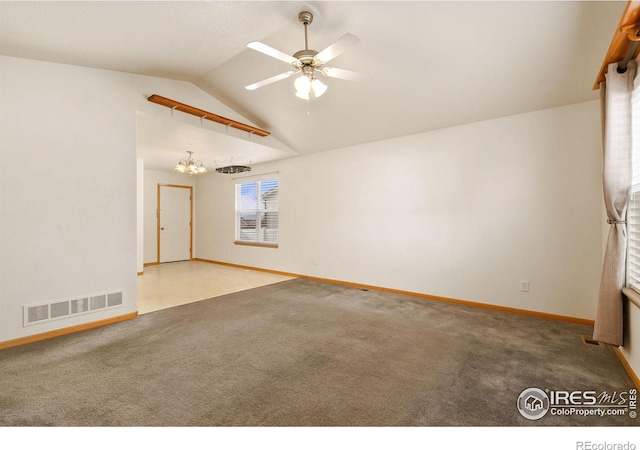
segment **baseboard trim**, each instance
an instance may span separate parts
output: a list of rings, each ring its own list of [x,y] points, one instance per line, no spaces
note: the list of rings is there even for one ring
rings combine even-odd
[[[313,277],[306,277],[302,276],[301,278],[307,278],[322,281],[335,283],[353,287],[369,289],[421,298],[431,300],[474,307],[511,313],[536,317],[546,319],[592,326],[594,325],[594,321],[589,319],[585,319],[568,316],[558,315],[536,311],[514,308],[472,301],[439,296],[376,286]]]
[[[32,343],[82,331],[91,329],[115,323],[133,319],[138,316],[137,310],[136,312],[114,317],[64,328],[38,334],[28,336],[8,341],[0,342],[0,350],[6,349]]]
[[[528,310],[470,301],[414,292],[352,282],[310,276],[254,267],[206,259],[194,258],[197,261],[251,270],[265,272],[280,275],[313,280],[359,288],[374,290],[410,296],[425,299],[481,308],[530,316],[551,320],[573,323],[590,326],[594,326],[594,320]]]
[[[621,363],[625,370],[632,380],[636,388],[640,391],[640,379],[635,372],[624,356],[621,350],[617,347],[612,347],[614,351]]]
[[[218,261],[199,258],[193,258],[193,261],[201,262],[231,267],[244,269],[251,270],[268,273],[279,275],[292,277],[299,278],[310,278],[302,275],[285,272],[268,269],[254,267]]]

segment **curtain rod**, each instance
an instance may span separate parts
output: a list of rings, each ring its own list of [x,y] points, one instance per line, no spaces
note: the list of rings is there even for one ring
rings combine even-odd
[[[640,41],[634,41],[631,45],[625,56],[624,60],[619,63],[618,65],[617,72],[621,74],[626,72],[629,61],[633,58],[637,51]]]

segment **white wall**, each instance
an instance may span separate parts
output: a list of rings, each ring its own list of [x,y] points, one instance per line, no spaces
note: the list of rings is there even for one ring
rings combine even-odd
[[[149,102],[145,98],[155,93],[199,106],[237,120],[244,120],[228,108],[189,83],[101,70],[0,56],[0,342],[133,312],[137,309],[136,289],[137,257],[137,203],[136,110],[169,115],[169,109]],[[124,307],[23,327],[23,305],[76,298],[115,289],[124,291]]]
[[[233,178],[211,174],[197,180],[197,256],[202,258],[584,318],[593,318],[601,267],[602,212],[600,119],[596,101],[305,156],[254,167],[254,173],[280,171],[281,241],[279,249],[233,246]],[[163,114],[166,108],[145,101],[153,93],[197,104],[231,118],[244,119],[190,83],[0,56],[0,342],[136,311],[136,272],[140,265],[137,221],[135,127],[137,110]],[[27,327],[22,326],[22,305],[70,298],[113,289],[125,291],[124,308]],[[529,294],[517,291],[521,279],[532,283]],[[34,163],[28,170],[20,170],[25,160]]]
[[[157,250],[157,192],[158,184],[167,184],[193,187],[193,213],[195,217],[197,207],[196,206],[197,199],[196,178],[176,172],[162,171],[146,169],[144,173],[144,264],[156,263],[158,259]],[[193,228],[193,243],[192,247],[194,257],[196,250],[196,235],[197,223],[194,219]],[[208,175],[198,175],[198,177],[206,176]],[[176,161],[176,164],[180,158],[180,155]]]
[[[601,266],[601,168],[600,105],[595,101],[294,158],[254,167],[253,173],[280,171],[280,245],[278,249],[234,246],[234,179],[220,175],[198,180],[198,257],[256,267],[569,316],[594,319]],[[529,293],[519,292],[519,281],[530,281]]]

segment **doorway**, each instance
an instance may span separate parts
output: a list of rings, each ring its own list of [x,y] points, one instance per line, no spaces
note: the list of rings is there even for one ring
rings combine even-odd
[[[192,259],[193,221],[193,188],[189,186],[158,184],[158,191],[157,195],[158,203],[157,238],[157,261],[161,263],[183,261]]]

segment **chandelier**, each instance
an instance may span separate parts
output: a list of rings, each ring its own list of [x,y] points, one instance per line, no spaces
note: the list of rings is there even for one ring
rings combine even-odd
[[[191,176],[194,174],[206,173],[207,171],[202,162],[200,161],[194,161],[192,158],[193,151],[186,151],[189,155],[186,160],[182,159],[178,163],[175,167],[175,170],[182,173],[187,173]]]

